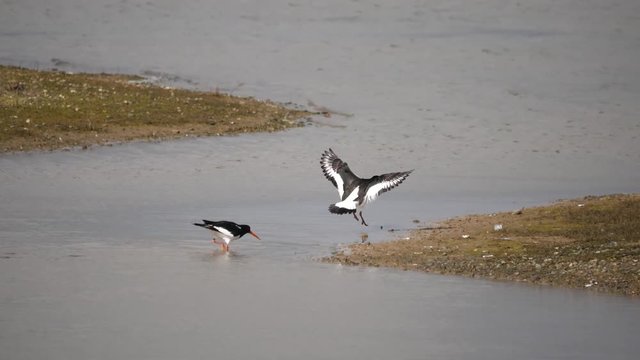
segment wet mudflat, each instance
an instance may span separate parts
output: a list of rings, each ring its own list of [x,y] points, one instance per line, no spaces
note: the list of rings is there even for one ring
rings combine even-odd
[[[372,243],[393,238],[388,228],[412,228],[412,220],[437,221],[456,215],[517,209],[558,199],[605,193],[636,192],[640,181],[636,60],[640,51],[635,40],[634,1],[623,1],[614,6],[577,2],[545,2],[529,6],[455,3],[289,2],[239,4],[235,2],[79,2],[63,0],[2,3],[0,58],[6,64],[99,72],[105,71],[157,76],[158,80],[209,90],[216,87],[233,93],[328,108],[351,116],[322,117],[314,125],[281,133],[116,146],[73,152],[0,156],[0,348],[12,358],[86,359],[95,358],[406,358],[498,359],[525,358],[635,359],[639,349],[636,339],[640,304],[634,299],[574,291],[377,269],[340,267],[315,261],[367,233]],[[416,169],[407,181],[364,211],[370,227],[362,229],[352,218],[328,214],[326,208],[338,195],[321,174],[318,155],[329,146],[348,160],[355,173],[364,177],[380,172]],[[249,224],[264,240],[242,239],[233,245],[231,255],[219,255],[210,244],[207,232],[190,224],[203,218],[223,218]]]

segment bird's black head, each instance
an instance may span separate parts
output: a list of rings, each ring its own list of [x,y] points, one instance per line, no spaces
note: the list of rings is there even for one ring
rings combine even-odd
[[[260,240],[260,237],[252,231],[249,225],[239,225],[241,229],[242,233],[241,237],[248,233],[250,234],[259,240]]]

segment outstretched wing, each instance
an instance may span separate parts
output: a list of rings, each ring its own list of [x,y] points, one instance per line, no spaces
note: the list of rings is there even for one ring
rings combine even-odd
[[[339,193],[340,198],[342,198],[344,191],[344,181],[337,171],[340,168],[345,164],[334,152],[330,149],[322,154],[320,162],[322,170],[325,176],[337,189]]]
[[[410,175],[413,170],[403,172],[399,172],[391,173],[375,176],[371,178],[371,185],[366,189],[365,196],[365,202],[372,202],[381,194],[394,188],[400,184]]]

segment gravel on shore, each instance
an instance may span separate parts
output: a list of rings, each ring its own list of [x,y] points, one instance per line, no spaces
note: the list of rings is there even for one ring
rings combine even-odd
[[[443,221],[434,226],[425,226],[412,230],[407,237],[390,242],[371,244],[355,244],[324,259],[324,261],[349,265],[389,267],[443,274],[447,274],[585,289],[591,291],[636,296],[640,295],[640,194],[592,196],[578,199],[560,201],[551,205],[493,214],[470,215]]]

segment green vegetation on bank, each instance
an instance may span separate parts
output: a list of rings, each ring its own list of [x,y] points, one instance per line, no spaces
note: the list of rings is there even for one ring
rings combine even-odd
[[[427,227],[410,231],[409,239],[376,244],[356,244],[325,261],[354,265],[394,267],[429,272],[562,286],[629,295],[640,295],[640,194],[628,195],[614,195],[563,201],[551,205],[524,209],[517,211],[483,215],[473,215],[447,220],[434,227]]]
[[[276,131],[301,125],[301,118],[309,116],[308,112],[286,108],[274,103],[247,98],[240,98],[214,92],[207,92],[168,88],[147,84],[139,76],[99,74],[73,74],[57,71],[40,71],[8,66],[0,66],[0,151],[46,150],[77,146],[136,140],[150,140],[192,136],[202,136],[264,131]]]

